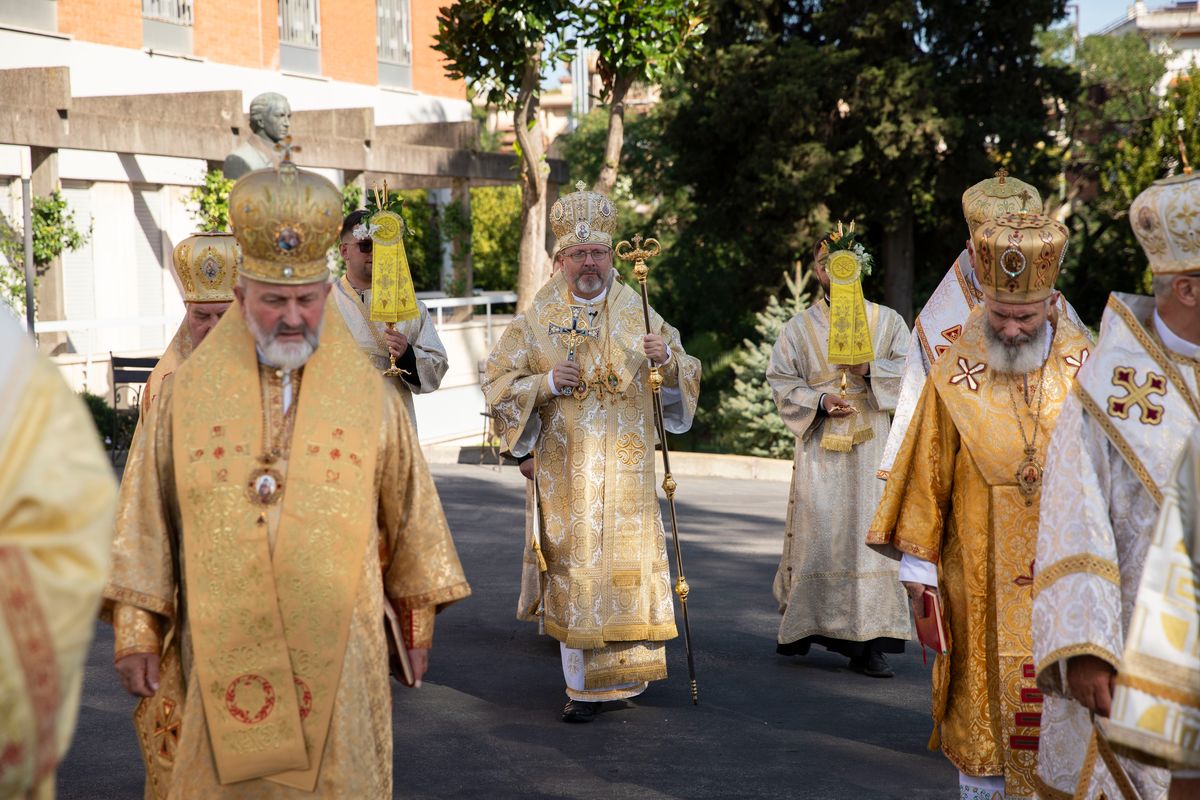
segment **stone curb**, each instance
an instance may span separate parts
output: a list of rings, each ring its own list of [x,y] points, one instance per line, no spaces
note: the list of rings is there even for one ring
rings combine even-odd
[[[735,455],[692,452],[672,452],[670,456],[673,476],[707,477],[743,480],[762,480],[780,482],[790,482],[793,469],[792,461],[788,460]],[[433,464],[496,464],[495,451],[490,448],[482,448],[477,444],[464,446],[456,441],[422,446],[427,463]],[[656,470],[660,476],[663,471],[661,453],[656,452]]]

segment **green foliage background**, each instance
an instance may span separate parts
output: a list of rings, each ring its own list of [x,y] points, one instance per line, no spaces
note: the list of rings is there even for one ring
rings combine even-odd
[[[47,265],[64,251],[74,251],[85,245],[90,237],[91,229],[80,231],[74,217],[60,191],[56,189],[49,197],[34,196],[31,201],[31,213],[33,229],[33,254],[37,277],[43,274]],[[21,313],[25,311],[24,244],[23,231],[15,222],[0,215],[0,302],[5,302]]]

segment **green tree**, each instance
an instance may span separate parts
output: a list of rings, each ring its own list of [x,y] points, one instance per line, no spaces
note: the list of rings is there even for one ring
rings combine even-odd
[[[806,270],[796,281],[788,273],[782,276],[787,292],[782,302],[774,295],[769,297],[766,308],[756,314],[755,335],[744,340],[731,363],[734,380],[730,389],[721,393],[715,413],[716,427],[720,431],[724,449],[738,454],[779,458],[791,458],[794,450],[794,438],[779,415],[766,374],[773,348],[787,322],[810,305],[811,293],[807,290],[813,275]]]
[[[472,234],[472,246],[475,287],[486,290],[512,290],[516,288],[520,230],[521,189],[517,185],[471,188]]]
[[[467,81],[468,87],[493,105],[513,112],[522,180],[521,238],[519,247],[518,308],[526,308],[549,274],[549,260],[546,251],[547,181],[546,140],[536,111],[543,73],[564,59],[573,41],[566,33],[573,16],[571,0],[515,0],[500,7],[494,0],[460,0],[439,10],[435,49],[446,58],[448,76]]]
[[[596,191],[611,195],[618,174],[625,133],[625,102],[627,94],[635,83],[656,84],[680,68],[684,58],[698,51],[705,28],[702,19],[704,4],[699,0],[657,0],[651,3],[640,0],[604,0],[595,2],[581,2],[575,8],[577,16],[574,22],[583,41],[596,49],[598,72],[602,82],[604,95],[601,99],[608,106],[606,138],[601,169],[595,183]]]
[[[56,190],[48,196],[31,198],[31,213],[33,232],[33,250],[36,279],[43,274],[51,262],[63,252],[76,250],[84,246],[91,236],[91,227],[86,231],[78,230],[74,215],[60,191]],[[0,300],[23,313],[25,301],[24,248],[23,230],[0,214]]]
[[[225,178],[222,170],[214,169],[208,171],[200,185],[192,188],[183,198],[193,217],[200,222],[199,230],[207,232],[229,231],[228,203],[229,195],[235,181]]]

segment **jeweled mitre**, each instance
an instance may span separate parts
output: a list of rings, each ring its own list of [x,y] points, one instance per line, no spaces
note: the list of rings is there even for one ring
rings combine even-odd
[[[1151,270],[1156,275],[1176,275],[1200,270],[1200,174],[1187,173],[1157,181],[1135,198],[1129,211],[1132,228],[1148,259]]]
[[[602,194],[586,190],[584,182],[580,181],[576,185],[577,191],[559,198],[552,207],[550,214],[550,222],[557,241],[555,249],[555,256],[566,247],[582,244],[598,244],[612,247],[616,222],[616,212],[608,198]]]
[[[973,233],[972,240],[975,252],[976,274],[983,292],[993,299],[1004,303],[1025,304],[1043,300],[1051,295],[1065,255],[1069,232],[1061,223],[1040,214],[1011,213],[984,222]]]
[[[242,252],[234,236],[226,232],[197,232],[177,244],[173,252],[173,265],[181,287],[184,301],[188,303],[221,302],[230,302],[234,300],[233,290],[242,262]]]
[[[979,226],[986,221],[1010,213],[1040,214],[1043,210],[1042,200],[1036,188],[1018,179],[1008,176],[1006,170],[1000,170],[995,177],[984,180],[968,188],[962,195],[962,208],[969,230],[972,235]]]
[[[231,228],[242,248],[244,257],[242,273],[253,279],[275,284],[305,284],[324,280],[328,277],[327,252],[337,239],[342,220],[342,196],[336,186],[324,177],[297,167],[289,160],[284,160],[278,167],[253,171],[236,182],[229,195],[229,215]]]

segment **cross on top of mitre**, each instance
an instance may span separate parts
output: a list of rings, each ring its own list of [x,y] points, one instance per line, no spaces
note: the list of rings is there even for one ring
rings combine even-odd
[[[274,145],[276,151],[282,154],[282,162],[291,162],[293,153],[302,151],[301,146],[292,144],[292,137],[289,133]]]

